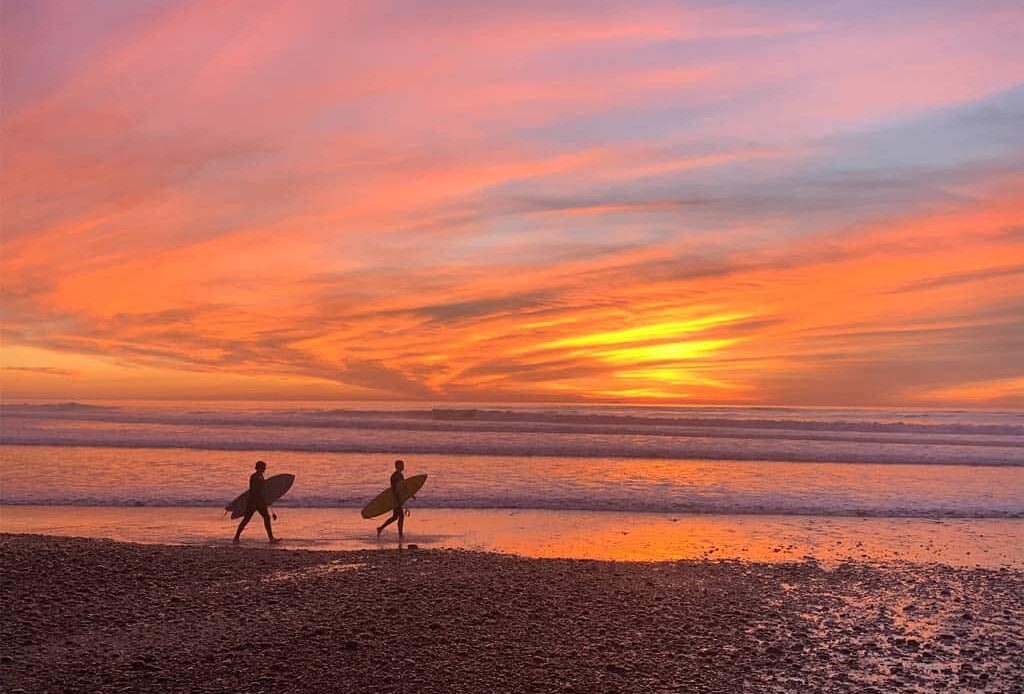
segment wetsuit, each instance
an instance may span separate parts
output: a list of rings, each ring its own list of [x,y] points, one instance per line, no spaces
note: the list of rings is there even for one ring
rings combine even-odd
[[[270,513],[266,502],[265,493],[266,482],[262,472],[258,470],[250,476],[248,493],[246,501],[246,508],[244,516],[238,527],[235,537],[236,541],[254,513],[258,513],[262,516],[267,534],[269,538],[273,538]]]
[[[261,471],[256,471],[250,476],[246,510],[247,514],[261,510],[265,514],[267,507],[265,496],[266,481]]]
[[[393,496],[396,503],[391,517],[378,527],[377,532],[379,537],[382,530],[392,523],[398,520],[399,537],[403,534],[404,518],[404,510],[401,504],[400,484],[404,481],[404,476],[401,471],[395,469],[390,478],[390,485]]]
[[[404,480],[404,476],[402,472],[398,470],[395,470],[390,477],[390,485],[396,504],[393,515],[396,519],[401,516],[403,512],[403,508],[400,501],[401,497],[400,490],[400,485]]]

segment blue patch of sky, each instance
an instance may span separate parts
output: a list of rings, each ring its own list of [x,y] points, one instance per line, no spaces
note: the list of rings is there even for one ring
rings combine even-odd
[[[920,117],[877,127],[872,130],[838,138],[838,144],[843,153],[836,161],[836,167],[849,171],[882,170],[895,171],[916,169],[945,170],[987,162],[994,164],[1014,162],[1020,163],[1024,155],[1024,84],[981,101],[945,109]]]

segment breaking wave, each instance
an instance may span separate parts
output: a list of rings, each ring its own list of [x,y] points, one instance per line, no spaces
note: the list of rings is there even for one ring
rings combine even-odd
[[[670,408],[567,406],[489,408],[411,407],[395,408],[280,407],[232,409],[224,406],[199,408],[116,406],[65,403],[57,404],[8,404],[0,407],[0,444],[338,452],[642,458],[971,465],[1024,465],[1024,414],[996,413],[790,408],[732,408],[710,407]]]

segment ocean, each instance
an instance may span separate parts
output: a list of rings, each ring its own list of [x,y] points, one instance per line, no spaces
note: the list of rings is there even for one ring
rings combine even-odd
[[[1024,413],[1001,412],[777,408],[558,406],[430,406],[312,403],[5,403],[0,410],[4,504],[161,505],[221,505],[242,487],[257,457],[269,462],[269,473],[290,471],[299,478],[286,503],[310,507],[360,506],[386,483],[393,457],[406,457],[409,474],[428,472],[431,486],[417,503],[425,507],[555,509],[770,514],[985,517],[1024,517]]]
[[[36,528],[25,518],[43,518],[45,508],[62,507],[60,527],[100,523],[97,509],[136,509],[109,525],[137,528],[148,539],[202,541],[204,534],[230,534],[208,526],[198,535],[170,529],[146,534],[171,508],[204,509],[195,518],[219,518],[219,510],[245,487],[255,459],[266,460],[269,475],[286,471],[298,476],[294,487],[276,507],[330,511],[327,515],[292,514],[322,539],[329,518],[343,518],[349,537],[360,534],[356,510],[386,485],[395,457],[405,459],[407,474],[428,473],[428,484],[411,506],[451,535],[443,509],[456,509],[479,522],[480,513],[515,510],[550,527],[554,513],[575,513],[578,521],[608,525],[608,514],[704,517],[719,525],[791,528],[807,519],[850,519],[946,521],[977,521],[1012,545],[1024,526],[1024,413],[1002,412],[760,407],[658,407],[583,405],[425,405],[366,403],[119,402],[5,403],[0,407],[1,525],[20,530]],[[875,533],[906,534],[891,523]],[[800,525],[804,545],[811,529]]]

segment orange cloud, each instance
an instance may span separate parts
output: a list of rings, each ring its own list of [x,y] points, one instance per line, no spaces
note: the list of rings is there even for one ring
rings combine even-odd
[[[254,12],[242,4],[191,3],[110,22],[89,40],[55,34],[65,25],[12,15],[14,79],[4,89],[11,108],[0,121],[5,199],[0,275],[5,393],[19,396],[257,396],[462,399],[544,399],[831,404],[1011,402],[1022,372],[1024,181],[1020,180],[1021,48],[1008,29],[1024,20],[1016,10],[981,7],[954,21],[919,7],[914,22],[880,25],[842,8],[692,7],[655,3],[632,6],[477,7],[390,14],[375,5],[281,5]]]

